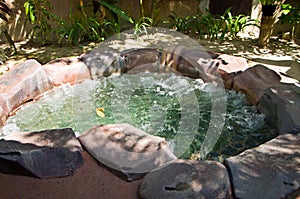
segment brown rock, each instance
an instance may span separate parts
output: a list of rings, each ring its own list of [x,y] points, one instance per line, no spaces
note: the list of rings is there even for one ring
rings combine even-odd
[[[172,199],[195,198],[195,199],[202,198],[210,199],[211,198],[219,199],[224,198],[232,198],[231,194],[229,177],[225,166],[220,163],[211,161],[202,161],[180,160],[176,160],[151,172],[144,177],[139,189],[139,194],[142,199]]]
[[[112,174],[106,169],[98,165],[98,163],[84,150],[82,154],[84,160],[82,165],[73,176],[69,176],[61,178],[41,179],[26,177],[28,176],[10,175],[4,174],[0,172],[0,188],[1,198],[20,198],[24,199],[35,198],[51,199],[56,198],[90,198],[113,199],[138,199],[138,186],[141,181],[136,181],[129,183],[126,182]]]
[[[248,64],[246,59],[225,54],[222,54],[217,58],[223,61],[219,63],[218,70],[218,71],[221,76],[223,80],[225,89],[231,89],[233,86],[233,80],[236,75],[249,68]]]
[[[73,84],[79,83],[87,79],[91,79],[89,70],[88,70],[87,66],[76,58],[61,58],[63,59],[58,59],[47,64],[43,66],[50,79],[53,81],[54,86],[58,86],[66,83]]]
[[[232,176],[233,188],[236,198],[252,199],[254,198],[275,199],[286,198],[296,190],[300,189],[300,137],[299,135],[285,134],[286,135],[281,135],[270,141],[255,148],[247,150],[236,156],[226,159],[225,163],[229,169]]]
[[[239,72],[244,71],[249,68],[247,61],[245,58],[233,56],[225,54],[219,54],[221,55],[217,58],[224,61],[222,62],[224,63],[220,63],[220,66],[219,64],[218,69],[222,70],[228,73],[235,73]],[[224,64],[225,63],[227,64]]]
[[[245,94],[249,102],[254,105],[257,105],[259,98],[263,95],[264,91],[265,90],[270,87],[275,86],[280,84],[280,76],[275,72],[262,65],[256,65],[246,70],[242,73],[238,75],[234,78],[233,87],[233,89],[239,92],[241,92]]]
[[[0,98],[3,98],[6,104],[7,111],[10,112],[25,102],[31,100],[35,98],[42,93],[51,89],[53,86],[52,82],[49,80],[48,76],[42,66],[35,60],[28,60],[15,67],[9,72],[0,77]]]
[[[177,73],[187,77],[194,78],[199,78],[203,80],[205,82],[209,82],[213,80],[207,75],[207,71],[205,71],[205,66],[200,64],[198,61],[200,57],[205,59],[210,58],[210,56],[207,52],[203,51],[193,50],[187,49],[186,47],[180,46],[175,45],[168,48],[164,51],[163,50],[160,62],[162,66],[166,68],[165,70],[171,70],[177,71]]]
[[[226,89],[232,89],[233,85],[233,81],[235,76],[238,74],[234,73],[229,73],[223,70],[219,69],[218,70],[218,71],[222,78],[225,90]]]
[[[137,66],[136,66],[133,68],[127,71],[127,74],[131,74],[144,73],[163,73],[164,71],[155,63],[151,64],[144,64]],[[175,73],[177,72],[175,71],[174,71]]]
[[[82,148],[74,133],[71,129],[58,129],[56,130],[49,130],[38,132],[34,132],[14,133],[7,136],[0,140],[0,169],[2,172],[14,174],[36,176],[40,178],[48,178],[68,176],[73,174],[82,164],[82,158],[81,154]]]
[[[8,115],[8,113],[5,100],[4,101],[3,97],[0,96],[0,136],[1,134],[1,130],[2,126],[4,126],[6,122]]]
[[[160,166],[177,158],[171,151],[164,139],[159,137],[150,135],[128,124],[111,124],[113,125],[96,126],[88,130],[86,133],[79,137],[80,141],[93,157],[96,158],[99,162],[116,171],[129,181],[135,180],[140,178],[150,171]]]
[[[0,137],[2,134],[2,128],[5,124],[7,119],[7,115],[4,111],[0,105]]]
[[[274,128],[276,128],[279,133],[300,132],[300,88],[292,84],[281,84],[277,86],[269,88],[265,91],[263,95],[260,99],[257,107],[260,112],[265,114],[267,119]]]
[[[160,54],[159,50],[155,49],[147,48],[143,48],[145,49],[132,49],[126,50],[121,52],[120,55],[124,61],[126,71],[123,72],[130,72],[130,70],[140,66],[143,65],[149,65],[153,63],[158,62],[159,54]]]

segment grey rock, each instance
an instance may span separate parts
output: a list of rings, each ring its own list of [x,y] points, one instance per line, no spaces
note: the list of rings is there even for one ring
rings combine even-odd
[[[81,154],[82,148],[72,129],[57,129],[55,130],[49,130],[37,132],[32,132],[14,133],[7,136],[0,140],[0,170],[5,173],[35,176],[41,178],[50,178],[68,176],[72,175],[83,163],[83,159]]]
[[[285,198],[300,188],[300,138],[298,135],[286,134],[285,135],[281,135],[270,141],[255,148],[247,150],[236,156],[226,159],[224,163],[226,164],[231,173],[233,188],[236,198],[250,199],[257,198],[270,199]]]
[[[150,135],[128,124],[113,124],[109,125],[97,126],[93,127],[79,137],[80,141],[91,155],[101,163],[115,171],[117,175],[119,175],[129,181],[135,180],[140,178],[150,171],[162,165],[175,159],[177,159],[168,146],[164,139],[159,137]]]
[[[274,128],[276,128],[279,133],[300,132],[300,88],[292,84],[282,84],[275,87],[268,88],[264,93],[260,99],[258,105],[258,110],[266,115],[267,119]]]
[[[110,67],[116,59],[120,57],[119,54],[118,50],[108,47],[104,47],[100,45],[99,47],[81,56],[80,59],[82,61],[87,65],[92,79],[96,80],[102,77],[108,76],[114,73],[118,73],[121,74],[124,69],[119,65],[114,66],[116,67]]]
[[[231,193],[229,177],[225,166],[220,163],[212,161],[203,161],[181,160],[176,160],[151,172],[145,176],[139,188],[139,194],[142,199],[176,199],[191,198],[196,199],[205,198],[209,199],[212,198],[216,199],[227,198],[232,198]]]

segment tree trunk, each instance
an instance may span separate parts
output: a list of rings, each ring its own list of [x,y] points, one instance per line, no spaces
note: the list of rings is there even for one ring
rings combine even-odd
[[[258,40],[258,46],[263,48],[267,46],[273,33],[274,26],[278,19],[281,13],[280,12],[281,8],[281,4],[276,4],[278,5],[263,5],[262,12],[262,17],[261,21],[260,32]],[[283,0],[282,3],[284,2]]]

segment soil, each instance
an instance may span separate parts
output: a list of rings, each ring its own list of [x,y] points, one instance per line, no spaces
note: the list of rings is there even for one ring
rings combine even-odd
[[[61,178],[47,179],[40,179],[31,177],[11,175],[0,173],[0,194],[2,198],[42,199],[54,198],[56,199],[63,198],[82,199],[86,198],[117,199],[138,199],[137,189],[141,181],[136,181],[129,183],[112,174],[112,173],[97,163],[87,152],[83,152],[84,164],[77,170],[73,176]]]
[[[198,41],[202,46],[209,51],[223,53],[243,57],[247,59],[250,67],[257,64],[263,64],[281,73],[285,73],[287,75],[300,81],[300,45],[283,39],[275,38],[277,37],[272,38],[268,48],[264,49],[257,47],[257,39],[249,36],[241,35],[241,37],[233,40],[223,42],[223,43],[209,41],[204,39]],[[92,49],[97,46],[97,43],[87,43],[76,46],[47,46],[41,47],[31,43],[21,42],[16,43],[18,51],[17,53],[11,56],[3,55],[6,54],[10,54],[12,50],[7,44],[0,45],[0,49],[2,49],[2,53],[0,52],[0,74],[3,74],[21,62],[27,59],[35,59],[42,64],[46,63],[57,58],[78,56]]]
[[[117,177],[111,173],[105,168],[99,165],[91,156],[84,152],[83,154],[85,161],[84,165],[72,176],[64,178],[50,179],[38,179],[29,177],[9,175],[0,173],[0,190],[1,198],[98,198],[105,199],[118,198],[131,199],[138,198],[137,192],[140,181],[136,181],[129,183]],[[210,51],[229,54],[246,58],[250,66],[257,64],[263,64],[274,69],[280,73],[284,73],[300,81],[300,46],[294,43],[289,42],[276,38],[271,41],[269,48],[265,49],[261,49],[256,46],[256,38],[244,38],[226,41],[221,44],[217,42],[213,42],[206,40],[200,40],[199,43],[206,49]],[[9,46],[5,44],[0,45],[0,74],[6,73],[19,63],[27,59],[37,59],[42,65],[56,58],[65,57],[76,57],[87,51],[92,49],[98,45],[94,43],[89,43],[79,46],[66,46],[68,47],[56,46],[39,47],[28,43],[20,42],[16,44],[19,52],[11,56],[6,56],[2,53],[10,54],[11,50]]]

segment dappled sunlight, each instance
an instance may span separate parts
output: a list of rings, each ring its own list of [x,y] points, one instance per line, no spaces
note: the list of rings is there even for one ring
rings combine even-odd
[[[4,63],[1,65],[0,63],[0,74],[5,73],[10,70],[17,65],[23,62],[28,59],[35,59],[42,64],[45,64],[49,62],[58,58],[69,57],[76,57],[96,47],[99,44],[92,42],[76,46],[61,46],[55,45],[45,46],[41,46],[37,44],[33,44],[32,42],[23,41],[23,42],[15,42],[17,49],[17,53],[11,55],[5,59],[0,60]],[[0,44],[0,48],[7,54],[11,54],[11,50],[9,44]]]
[[[240,57],[247,58],[249,66],[253,66],[257,64],[262,64],[271,69],[275,71],[280,75],[281,73],[282,82],[287,83],[292,83],[297,82],[287,77],[282,75],[285,74],[299,81],[300,79],[300,45],[277,38],[273,38],[270,43],[268,48],[264,49],[260,48],[256,45],[257,41],[256,38],[240,38],[238,39],[225,41],[222,43],[215,42],[208,40],[199,40],[200,45],[202,45],[205,49],[209,51],[228,54]]]
[[[285,135],[281,135],[274,139],[258,147],[245,151],[239,155],[228,159],[225,162],[233,178],[233,185],[235,188],[235,196],[238,198],[246,198],[251,192],[252,198],[261,198],[270,194],[275,197],[283,197],[283,194],[288,194],[294,190],[292,189],[297,188],[299,183],[300,167],[299,149],[299,140],[296,135],[287,134]],[[280,187],[280,193],[275,187]],[[252,187],[251,191],[248,187]]]

